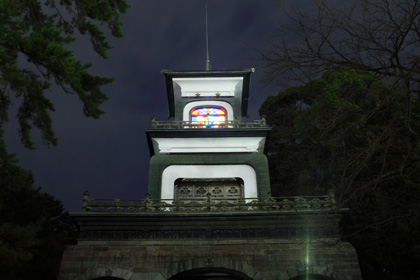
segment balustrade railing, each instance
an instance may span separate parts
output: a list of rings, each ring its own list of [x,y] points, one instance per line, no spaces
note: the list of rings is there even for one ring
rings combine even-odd
[[[88,192],[85,191],[82,206],[82,211],[97,212],[163,212],[167,213],[174,212],[235,212],[239,211],[243,212],[258,211],[283,211],[287,212],[300,210],[329,210],[335,208],[336,202],[332,191],[328,195],[320,196],[305,196],[283,197],[273,197],[269,196],[263,199],[254,198],[228,199],[221,198],[213,199],[208,193],[207,198],[203,199],[150,199],[148,193],[145,199],[99,199],[91,198]]]
[[[201,124],[197,124],[196,122],[186,121],[156,121],[155,116],[152,119],[152,129],[179,129],[198,128],[203,129],[226,128],[266,128],[267,126],[265,119],[263,117],[261,120],[245,121],[241,120],[241,121],[237,120],[227,121],[223,123],[219,124],[213,124],[209,125]]]

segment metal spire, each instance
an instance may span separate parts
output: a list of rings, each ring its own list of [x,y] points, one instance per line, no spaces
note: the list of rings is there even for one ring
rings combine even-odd
[[[209,54],[208,41],[208,29],[207,12],[207,2],[206,5],[206,35],[206,48],[207,54],[205,66],[205,70],[207,71],[211,70],[211,66],[209,58]]]

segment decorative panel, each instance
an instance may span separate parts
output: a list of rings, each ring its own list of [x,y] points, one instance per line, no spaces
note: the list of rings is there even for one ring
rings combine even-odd
[[[238,178],[215,178],[213,179],[179,179],[175,181],[175,199],[207,199],[208,194],[210,194],[210,198],[214,200],[220,199],[224,200],[235,199],[239,199],[244,197],[243,192],[243,181]]]

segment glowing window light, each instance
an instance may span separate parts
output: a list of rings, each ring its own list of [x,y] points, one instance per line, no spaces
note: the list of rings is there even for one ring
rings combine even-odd
[[[226,121],[226,113],[225,109],[218,107],[198,107],[191,110],[190,116],[191,114],[191,123],[194,124],[198,124],[200,129],[201,128],[207,128],[205,127],[216,128],[223,127],[223,125]]]

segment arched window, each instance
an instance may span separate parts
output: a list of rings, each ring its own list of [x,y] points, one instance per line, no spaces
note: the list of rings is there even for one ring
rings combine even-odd
[[[199,128],[216,128],[223,127],[226,122],[226,109],[219,107],[197,107],[191,110],[190,115],[191,119],[190,120],[192,124],[197,124]]]
[[[224,189],[228,194],[237,193],[235,190],[242,191],[243,198],[254,199],[258,197],[257,186],[257,174],[254,168],[246,164],[240,164],[238,165],[171,165],[165,168],[162,173],[161,194],[161,199],[171,200],[175,198],[175,185],[179,185],[178,178],[187,179],[187,183],[191,183],[197,178],[201,178],[205,177],[206,179],[211,181],[226,178],[235,178],[235,180],[240,189],[235,187],[230,193],[231,188]],[[214,190],[210,186],[209,190]]]

